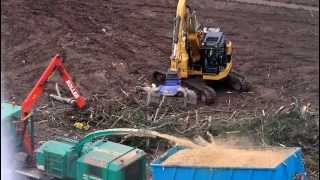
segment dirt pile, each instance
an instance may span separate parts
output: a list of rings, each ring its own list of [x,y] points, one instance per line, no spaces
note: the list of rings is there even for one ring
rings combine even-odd
[[[178,152],[174,155],[168,158],[164,163],[166,165],[175,165],[194,166],[217,167],[274,167],[286,158],[290,152],[293,152],[293,149],[251,149],[229,148],[224,146],[210,145],[209,146],[182,150]]]

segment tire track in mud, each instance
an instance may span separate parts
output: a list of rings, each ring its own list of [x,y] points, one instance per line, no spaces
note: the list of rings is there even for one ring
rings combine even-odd
[[[273,22],[275,21],[282,22],[288,24],[292,23],[296,23],[308,25],[312,25],[313,26],[317,24],[316,19],[312,17],[309,13],[303,13],[303,18],[298,16],[296,16],[296,12],[294,10],[286,11],[284,12],[272,9],[271,11],[263,10],[265,11],[254,12],[254,13],[250,10],[249,10],[242,8],[237,8],[227,9],[227,10],[219,8],[214,6],[213,5],[215,14],[213,17],[211,12],[212,8],[209,9],[205,8],[201,11],[199,15],[201,19],[221,19],[224,21],[228,22],[229,20],[233,20],[249,22],[253,19],[256,20],[260,19],[264,21],[259,21],[259,23]],[[225,7],[228,8],[228,5],[224,5],[221,7]],[[308,16],[309,14],[310,18],[305,18],[305,16]],[[235,15],[240,18],[234,18]],[[235,2],[230,2],[233,3],[237,3]]]
[[[165,20],[167,19],[161,18],[154,19],[154,17],[161,13],[166,13],[166,11],[172,11],[169,13],[174,14],[174,10],[161,5],[161,2],[156,5],[144,4],[138,3],[134,3],[129,5],[120,3],[111,3],[114,11],[113,13],[115,18],[116,29],[123,29],[125,34],[131,34],[128,40],[129,46],[125,45],[121,38],[115,38],[115,44],[119,49],[118,53],[114,54],[122,59],[127,59],[133,56],[137,56],[138,57],[143,54],[143,49],[145,50],[149,49],[154,54],[151,58],[159,59],[159,57],[155,57],[157,52],[161,53],[160,58],[162,58],[164,54],[168,54],[160,44],[155,42],[162,42],[172,38],[166,37],[165,33],[157,33],[159,29],[153,27],[161,27]],[[151,12],[156,13],[154,16],[149,17],[144,11],[145,9],[149,9],[152,8]],[[121,23],[117,20],[116,19],[131,19],[133,21],[129,21],[125,24]],[[147,61],[148,65],[150,56],[146,56],[142,58]],[[139,50],[137,51],[130,51],[130,47]],[[155,65],[160,63],[165,61],[161,60],[153,65]],[[146,42],[142,45],[138,42],[141,41]],[[127,11],[127,13],[123,14],[122,11]],[[136,15],[131,16],[132,12]],[[140,23],[140,27],[136,25]],[[149,21],[152,19],[156,21]],[[142,68],[136,67],[140,70]]]
[[[246,3],[250,4],[261,5],[267,6],[278,7],[292,9],[301,9],[309,11],[319,11],[319,7],[309,6],[297,4],[289,3],[278,2],[274,1],[260,0],[229,0],[232,2]]]

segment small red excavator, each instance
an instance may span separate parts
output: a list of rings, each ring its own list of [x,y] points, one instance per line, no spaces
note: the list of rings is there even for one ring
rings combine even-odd
[[[20,125],[21,123],[20,129],[17,124],[16,131],[17,135],[22,135],[23,139],[23,147],[25,151],[28,155],[32,156],[34,148],[33,145],[33,137],[32,133],[28,127],[27,129],[28,120],[31,115],[31,111],[33,106],[37,101],[40,95],[43,93],[45,85],[56,70],[58,70],[61,76],[67,85],[72,94],[74,98],[74,101],[72,101],[79,109],[84,108],[86,104],[85,99],[82,95],[81,97],[79,90],[73,81],[71,77],[63,65],[63,61],[59,54],[58,54],[53,57],[38,81],[31,91],[24,100],[21,107],[21,120]],[[31,120],[31,127],[33,127],[33,124]]]

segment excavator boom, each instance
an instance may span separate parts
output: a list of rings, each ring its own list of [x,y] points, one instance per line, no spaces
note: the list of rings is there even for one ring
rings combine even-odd
[[[186,2],[186,0],[179,0],[177,7],[175,22],[173,33],[173,46],[171,58],[170,71],[175,72],[177,73],[180,78],[184,78],[188,77],[188,70],[187,72],[188,64],[188,54],[185,48],[186,38],[186,24],[185,20],[187,15]]]
[[[42,94],[44,87],[49,78],[55,70],[58,70],[63,79],[64,80],[75,99],[76,100],[76,104],[79,108],[83,108],[85,105],[85,98],[81,96],[79,91],[73,82],[71,77],[63,65],[61,57],[59,55],[55,55],[51,60],[49,64],[34,87],[30,92],[23,102],[22,105],[22,111],[27,112],[29,112],[32,108],[33,104],[37,101],[38,97]]]
[[[85,105],[85,97],[81,96],[79,91],[75,84],[73,82],[71,77],[63,65],[61,57],[57,54],[51,60],[49,64],[44,71],[39,79],[36,83],[36,84],[24,100],[21,107],[21,113],[22,111],[21,117],[22,121],[23,143],[25,150],[29,155],[33,155],[33,147],[32,136],[26,127],[27,123],[26,122],[30,114],[30,112],[33,106],[37,101],[40,95],[43,93],[44,87],[46,83],[56,70],[58,70],[63,79],[67,85],[73,96],[75,100],[76,104],[78,108],[83,108]]]

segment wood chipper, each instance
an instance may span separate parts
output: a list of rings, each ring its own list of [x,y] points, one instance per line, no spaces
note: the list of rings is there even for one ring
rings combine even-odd
[[[63,65],[61,57],[57,55],[51,59],[49,64],[34,87],[24,100],[21,106],[16,105],[16,101],[4,102],[1,103],[1,124],[2,128],[8,131],[6,139],[10,142],[14,143],[16,155],[21,152],[28,155],[26,161],[23,160],[24,165],[17,167],[15,172],[20,175],[35,179],[46,179],[50,178],[67,179],[75,179],[80,180],[84,179],[119,180],[145,180],[145,153],[141,150],[127,146],[107,141],[101,140],[95,141],[99,137],[128,134],[124,129],[97,131],[89,134],[79,141],[65,138],[59,138],[46,142],[34,151],[33,132],[33,122],[31,118],[31,111],[33,106],[44,90],[44,86],[53,74],[55,70],[58,70],[63,79],[66,83],[74,98],[67,102],[76,105],[77,108],[85,108],[85,99],[80,93],[78,89]],[[60,96],[49,96],[61,101],[66,100]]]
[[[94,140],[98,138],[110,136],[124,135],[129,133],[124,129],[108,129],[93,132],[87,135],[82,139],[78,141],[65,138],[59,138],[55,140],[51,140],[43,144],[40,148],[36,150],[36,165],[37,169],[47,176],[63,179],[75,179],[79,180],[86,179],[117,180],[146,180],[146,163],[145,154],[142,150],[102,139]]]

